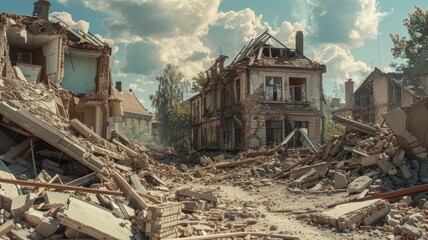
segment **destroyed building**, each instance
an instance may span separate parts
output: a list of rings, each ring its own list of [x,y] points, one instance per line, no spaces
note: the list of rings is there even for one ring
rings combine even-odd
[[[207,82],[202,92],[189,100],[191,105],[192,113],[192,139],[193,147],[197,149],[222,149],[227,150],[266,146],[278,144],[296,127],[304,130],[310,138],[318,142],[322,142],[323,124],[323,101],[322,74],[326,72],[326,67],[309,59],[304,55],[303,42],[303,33],[300,31],[296,33],[296,49],[290,49],[271,35],[266,31],[254,39],[241,50],[228,66],[224,66],[227,56],[220,56],[206,72]]]
[[[403,69],[403,73],[386,73],[376,68],[369,75],[353,93],[353,82],[349,81],[345,83],[346,101],[345,108],[333,111],[333,115],[347,116],[351,116],[355,119],[367,122],[379,124],[383,122],[382,114],[389,112],[402,106],[408,106],[427,96],[428,88],[428,63],[426,60],[428,57],[428,50],[419,56],[412,67]],[[349,93],[353,95],[350,97]]]
[[[119,100],[121,104],[121,109],[123,112],[114,115],[120,115],[119,117],[115,117],[111,119],[110,127],[112,131],[114,129],[120,133],[127,135],[127,131],[132,131],[136,129],[146,131],[150,134],[152,133],[152,120],[153,116],[142,104],[135,95],[132,89],[126,90],[122,89],[122,81],[115,81],[115,87],[113,90],[113,94],[114,98]]]
[[[40,0],[35,2],[33,16],[20,15],[11,13],[1,13],[0,51],[7,52],[10,58],[10,65],[3,58],[1,64],[1,76],[6,79],[11,79],[14,74],[14,67],[18,68],[27,81],[33,83],[42,83],[55,92],[55,103],[51,107],[65,119],[77,118],[100,135],[106,137],[108,130],[108,121],[110,116],[111,86],[111,76],[109,66],[109,61],[111,53],[111,47],[93,34],[74,29],[68,29],[68,26],[59,19],[48,20],[50,1]],[[63,104],[58,101],[59,97],[63,99]]]

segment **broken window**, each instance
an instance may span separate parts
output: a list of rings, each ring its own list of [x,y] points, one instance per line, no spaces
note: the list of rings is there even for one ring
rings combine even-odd
[[[306,78],[290,78],[289,81],[289,100],[292,102],[303,102],[307,101],[306,96]]]
[[[267,145],[280,144],[282,141],[282,121],[280,120],[267,120],[266,123],[266,143]]]
[[[269,101],[281,101],[282,99],[282,78],[280,77],[266,77],[265,80],[265,99]]]

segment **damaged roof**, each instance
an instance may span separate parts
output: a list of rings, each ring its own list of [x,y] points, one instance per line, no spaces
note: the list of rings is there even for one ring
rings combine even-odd
[[[152,115],[141,103],[137,98],[132,91],[125,91],[127,90],[118,91],[115,87],[114,90],[114,96],[119,99],[122,103],[123,110],[125,113],[129,113],[148,116],[152,116]]]
[[[58,18],[54,17],[57,21],[46,20],[42,18],[36,16],[32,16],[22,15],[10,13],[1,13],[0,18],[0,22],[3,24],[10,24],[10,31],[15,31],[16,29],[16,34],[24,35],[28,33],[34,35],[66,35],[69,45],[77,48],[94,49],[103,49],[107,48],[110,49],[109,45],[98,38],[90,32],[86,33],[80,30],[76,29],[70,29],[68,25],[64,22]],[[23,31],[27,33],[20,33]]]
[[[321,69],[326,72],[325,65],[313,61],[302,54],[300,54],[294,49],[290,49],[277,39],[266,31],[250,41],[238,54],[229,66],[229,67],[233,67],[241,65],[271,67],[281,67],[304,68]],[[275,42],[282,47],[275,47],[269,43],[271,41]]]

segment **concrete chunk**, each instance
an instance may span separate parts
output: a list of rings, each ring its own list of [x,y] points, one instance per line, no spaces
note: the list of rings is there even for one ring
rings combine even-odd
[[[45,215],[44,217],[44,212],[33,209],[35,208],[30,208],[29,210],[24,213],[25,220],[33,227],[37,227],[46,217]]]
[[[25,212],[30,209],[34,201],[37,197],[37,195],[32,193],[24,195],[20,195],[12,199],[11,210],[12,216],[15,218],[20,217]]]
[[[366,176],[361,176],[357,178],[349,184],[347,189],[348,193],[359,193],[361,192],[369,186],[373,181],[370,177]]]
[[[48,237],[55,233],[58,229],[60,225],[58,222],[58,221],[51,217],[46,217],[35,229],[35,231],[44,237]]]
[[[335,172],[334,179],[334,183],[335,189],[343,189],[347,187],[347,184],[348,178],[346,174],[342,172],[336,170]]]
[[[46,204],[66,204],[71,194],[59,192],[47,191],[43,196],[44,199]]]

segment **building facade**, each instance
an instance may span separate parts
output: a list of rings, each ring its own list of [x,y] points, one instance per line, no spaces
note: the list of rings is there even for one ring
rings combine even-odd
[[[152,120],[153,116],[142,104],[134,94],[132,89],[126,90],[122,89],[122,83],[119,81],[117,81],[113,90],[113,94],[120,102],[122,107],[123,115],[119,117],[115,117],[110,124],[111,128],[114,129],[120,133],[124,134],[132,139],[139,136],[133,136],[136,134],[146,133],[151,136],[152,132]]]
[[[267,146],[281,143],[284,138],[296,127],[304,129],[310,138],[318,142],[322,142],[323,126],[323,109],[324,101],[322,85],[322,74],[326,72],[325,65],[317,63],[304,56],[303,47],[303,32],[296,32],[296,49],[290,49],[266,32],[251,41],[225,68],[226,56],[220,56],[206,72],[207,82],[202,92],[189,100],[192,108],[192,139],[193,147],[197,149],[218,149],[231,150]]]

